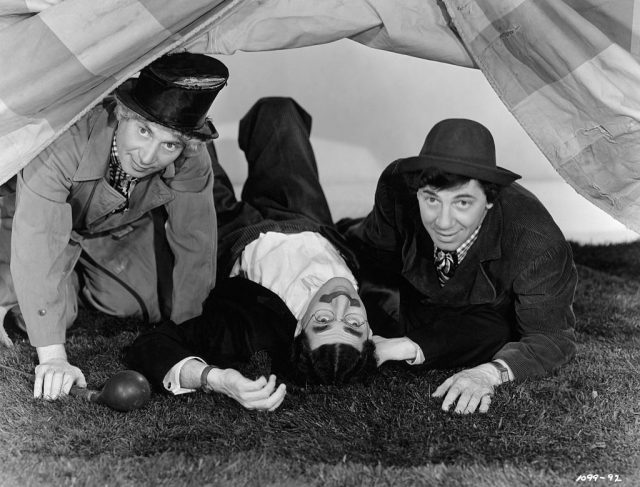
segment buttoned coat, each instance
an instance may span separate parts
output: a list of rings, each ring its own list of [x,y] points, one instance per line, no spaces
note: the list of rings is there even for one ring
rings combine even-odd
[[[423,349],[427,363],[437,354],[441,365],[448,363],[452,366],[469,365],[482,353],[483,341],[499,343],[497,351],[491,351],[491,359],[503,359],[509,365],[517,379],[547,374],[567,362],[575,354],[574,317],[572,306],[577,279],[577,274],[570,247],[550,215],[536,197],[517,184],[504,188],[484,218],[478,238],[456,271],[454,276],[444,287],[440,286],[434,263],[434,244],[422,223],[416,193],[408,190],[398,169],[402,159],[388,165],[378,181],[373,211],[358,224],[350,226],[346,233],[350,244],[363,265],[375,266],[397,277],[399,292],[399,319],[402,330]],[[495,336],[460,336],[455,322],[450,323],[444,335],[432,335],[431,324],[445,316],[468,316],[487,312],[500,318],[495,324]],[[456,340],[464,346],[456,350]]]
[[[92,278],[101,273],[110,279],[103,292],[109,293],[109,286],[124,286],[145,308],[157,308],[156,256],[154,252],[154,227],[151,211],[163,207],[167,210],[163,232],[172,254],[171,320],[178,323],[200,314],[204,300],[214,285],[216,260],[216,221],[212,190],[213,177],[209,156],[204,147],[198,154],[188,157],[181,156],[163,171],[140,179],[131,193],[128,210],[113,213],[126,199],[108,184],[106,177],[112,141],[117,124],[113,111],[115,104],[112,99],[107,99],[70,128],[18,174],[16,209],[13,224],[11,270],[20,307],[26,323],[31,343],[36,347],[64,342],[66,328],[75,317],[75,294],[69,278],[83,249],[91,264]],[[159,311],[147,309],[147,318],[153,321],[160,320]]]

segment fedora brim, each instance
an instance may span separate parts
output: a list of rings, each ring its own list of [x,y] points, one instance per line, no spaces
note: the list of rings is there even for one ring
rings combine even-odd
[[[424,155],[412,157],[400,160],[398,164],[398,171],[402,173],[421,171],[427,168],[437,168],[445,172],[454,174],[470,178],[498,184],[504,186],[508,185],[521,178],[521,176],[513,172],[498,166],[492,167],[488,167],[452,158],[429,156]]]
[[[115,95],[118,101],[131,110],[135,112],[147,120],[184,134],[188,136],[194,136],[206,139],[214,139],[218,138],[218,133],[213,124],[208,118],[201,128],[186,128],[175,127],[158,118],[149,112],[133,98],[131,93],[136,79],[128,79],[115,90]]]

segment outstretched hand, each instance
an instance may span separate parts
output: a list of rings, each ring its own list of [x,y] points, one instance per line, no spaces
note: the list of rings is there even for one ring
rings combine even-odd
[[[224,394],[234,399],[244,407],[248,409],[264,410],[273,411],[279,407],[283,401],[286,394],[286,388],[285,384],[281,384],[276,389],[276,378],[274,374],[270,375],[268,380],[263,376],[255,380],[250,380],[234,369],[215,369],[209,376],[209,385],[216,391]]]
[[[434,397],[444,397],[442,408],[445,411],[449,411],[450,407],[455,404],[455,412],[459,414],[469,414],[473,413],[477,410],[481,413],[486,413],[490,406],[495,386],[499,385],[500,381],[493,366],[488,364],[483,364],[476,367],[459,372],[450,377],[439,386],[432,395]]]

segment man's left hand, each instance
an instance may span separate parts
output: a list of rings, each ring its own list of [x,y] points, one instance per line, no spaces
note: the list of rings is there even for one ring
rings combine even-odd
[[[373,334],[372,339],[376,347],[376,358],[378,367],[387,361],[399,361],[416,360],[416,346],[411,340],[406,337],[394,338],[386,338]]]
[[[455,404],[455,412],[459,414],[469,414],[473,413],[478,409],[480,413],[485,413],[488,411],[494,391],[494,387],[500,383],[499,377],[495,368],[489,364],[483,364],[476,367],[459,372],[450,377],[441,384],[432,395],[434,397],[440,397],[445,396],[442,405],[443,411],[449,411],[450,407]]]

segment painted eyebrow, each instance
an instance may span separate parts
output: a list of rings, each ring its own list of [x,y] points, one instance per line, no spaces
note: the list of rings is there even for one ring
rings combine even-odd
[[[312,330],[317,333],[321,333],[329,329],[329,325],[327,324],[325,325],[314,325],[312,326]]]
[[[344,330],[345,331],[359,338],[363,336],[363,333],[347,326],[343,326]]]

